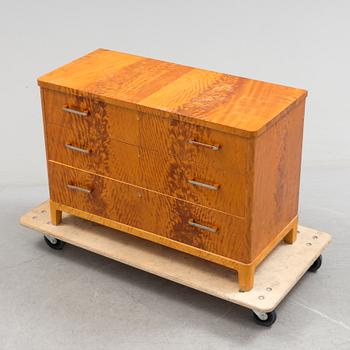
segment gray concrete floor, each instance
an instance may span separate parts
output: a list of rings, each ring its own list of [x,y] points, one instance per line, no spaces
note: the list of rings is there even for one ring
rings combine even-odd
[[[19,216],[47,198],[47,186],[0,187],[0,231],[0,349],[129,349],[326,349],[350,349],[350,290],[349,275],[350,257],[348,253],[350,227],[348,217],[350,204],[346,204],[350,189],[345,187],[341,192],[343,175],[349,175],[349,169],[344,166],[330,170],[313,168],[304,170],[303,174],[308,183],[314,185],[302,189],[301,220],[303,224],[333,233],[333,241],[324,254],[324,265],[315,275],[308,272],[277,309],[279,319],[270,330],[254,325],[248,310],[72,246],[66,246],[64,250],[56,252],[48,248],[40,234],[18,225]],[[340,206],[344,211],[337,211]]]

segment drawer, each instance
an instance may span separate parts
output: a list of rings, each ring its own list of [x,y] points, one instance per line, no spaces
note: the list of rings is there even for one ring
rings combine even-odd
[[[68,128],[49,123],[46,126],[47,139],[46,144],[48,160],[53,160],[71,166],[88,171],[103,175],[122,181],[135,184],[139,184],[139,148],[135,146],[106,137],[102,137],[95,133],[89,133],[85,130],[81,130],[77,128]]]
[[[138,134],[138,112],[108,104],[91,98],[82,97],[74,95],[70,95],[46,89],[42,89],[42,94],[45,113],[45,123],[55,124],[67,128],[73,129],[91,135],[96,139],[100,138],[104,139],[108,137],[128,143],[133,144],[138,144],[139,135]]]
[[[246,221],[223,213],[187,203],[177,199],[103,177],[48,161],[50,196],[53,201],[128,225],[189,245],[208,251],[242,261],[249,261],[248,250],[249,244],[246,233]]]
[[[198,204],[243,217],[245,216],[246,202],[247,176],[225,170],[219,170],[213,167],[202,168],[195,163],[186,160],[181,160],[169,155],[160,155],[154,151],[127,144],[113,139],[96,137],[96,134],[87,134],[76,129],[65,128],[52,124],[47,124],[46,128],[47,136],[47,145],[48,159],[75,167],[136,185]]]
[[[246,173],[248,161],[248,139],[192,124],[187,123],[173,119],[154,116],[140,112],[140,128],[139,133],[140,141],[140,145],[145,148],[154,150],[160,153],[164,153],[171,154],[180,159],[195,163],[202,167],[207,167],[219,169],[226,169],[232,172],[242,173]]]
[[[234,215],[244,217],[246,213],[247,187],[248,177],[245,175],[226,170],[221,170],[214,167],[203,167],[186,159],[179,159],[173,156],[161,155],[154,151],[141,148],[139,157],[140,181],[141,186],[185,200]]]

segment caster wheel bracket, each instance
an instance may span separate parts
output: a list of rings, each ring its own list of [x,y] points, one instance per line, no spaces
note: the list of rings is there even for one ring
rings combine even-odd
[[[57,242],[58,240],[54,237],[50,235],[45,235],[45,236],[50,243],[54,245],[58,243]]]
[[[268,319],[268,314],[266,313],[254,310],[252,310],[253,312],[260,320],[265,321]]]
[[[44,235],[44,239],[48,246],[53,249],[58,250],[62,250],[65,244],[65,242],[58,239],[50,235]]]
[[[258,324],[265,327],[270,327],[276,321],[277,317],[276,311],[274,310],[270,312],[265,313],[265,312],[258,311],[253,309],[252,311],[256,322]]]

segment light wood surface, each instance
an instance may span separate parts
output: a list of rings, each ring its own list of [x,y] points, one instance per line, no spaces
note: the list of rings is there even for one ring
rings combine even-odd
[[[99,49],[89,54],[39,78],[38,81],[40,86],[60,91],[94,97],[109,103],[158,115],[169,116],[173,119],[178,119],[219,130],[249,137],[261,133],[306,97],[306,91],[275,84],[204,70],[118,52],[103,49]]]
[[[272,252],[256,270],[254,287],[251,291],[243,293],[239,291],[239,286],[237,282],[237,274],[232,270],[148,241],[140,239],[71,215],[64,214],[64,224],[57,226],[50,224],[49,211],[49,204],[46,202],[22,216],[21,224],[44,234],[48,234],[67,242],[126,264],[198,290],[239,305],[262,312],[269,312],[275,309],[278,305],[304,274],[329,243],[331,238],[329,234],[312,229],[300,226],[297,240],[292,246],[282,243]]]

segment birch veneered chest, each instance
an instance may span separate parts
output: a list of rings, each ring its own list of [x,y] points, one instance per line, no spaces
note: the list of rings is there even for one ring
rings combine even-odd
[[[49,180],[52,224],[60,224],[62,211],[85,218],[237,270],[241,290],[252,289],[255,268],[282,239],[292,244],[296,237],[300,169],[304,111],[306,91],[293,88],[204,70],[108,50],[99,49],[38,79],[41,90]]]

